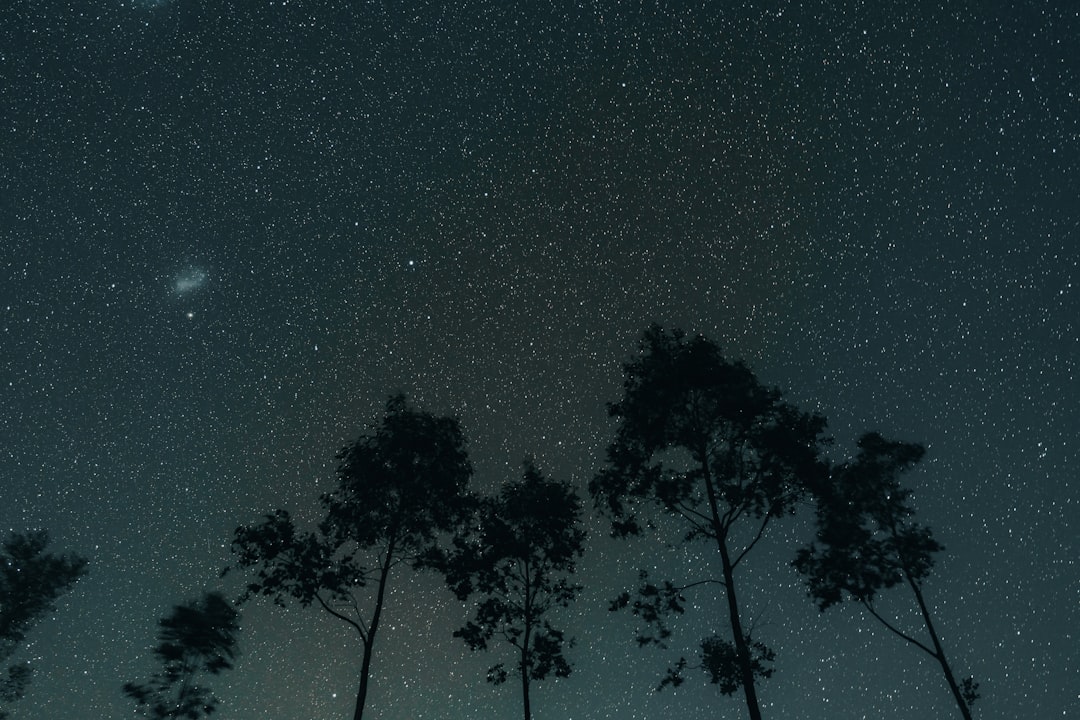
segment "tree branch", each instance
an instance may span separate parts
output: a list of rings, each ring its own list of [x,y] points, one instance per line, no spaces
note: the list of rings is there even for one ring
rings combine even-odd
[[[678,592],[693,588],[697,586],[708,584],[717,584],[726,588],[726,584],[723,580],[711,579],[706,579],[698,581],[686,585],[674,588]]]
[[[865,608],[880,622],[889,630],[898,636],[921,649],[932,657],[937,658],[939,655],[922,643],[896,628],[875,611],[869,600],[860,600]]]
[[[363,624],[362,618],[358,618],[359,622],[355,621],[343,614],[338,612],[329,606],[318,593],[315,593],[315,597],[323,608],[327,612],[354,627],[360,635],[362,642],[366,645],[368,642],[368,634]]]
[[[680,516],[690,524],[693,529],[710,538],[714,534],[711,518],[701,512],[697,511],[683,503],[675,503],[669,506],[671,510]]]
[[[732,564],[733,570],[745,556],[756,544],[762,536],[765,529],[772,516],[766,513],[762,522],[754,538],[742,551],[735,559]]]

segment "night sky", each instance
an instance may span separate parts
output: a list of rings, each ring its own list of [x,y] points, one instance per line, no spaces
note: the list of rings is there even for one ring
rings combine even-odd
[[[55,549],[89,556],[89,571],[18,655],[38,668],[26,698],[12,706],[13,718],[126,717],[134,707],[119,688],[150,673],[157,618],[208,588],[237,593],[241,577],[219,579],[234,528],[278,506],[313,522],[319,493],[333,486],[334,453],[378,419],[389,394],[402,390],[420,408],[461,418],[481,491],[518,476],[528,452],[547,474],[586,487],[615,431],[604,404],[621,396],[621,365],[650,321],[706,334],[805,409],[824,413],[840,459],[864,430],[928,445],[927,459],[908,477],[920,515],[947,548],[925,588],[956,672],[982,681],[978,719],[1080,717],[1080,65],[1080,15],[1074,2],[881,3],[877,2],[407,2],[308,0],[3,0],[0,24],[0,532],[49,529]],[[809,513],[778,524],[740,569],[745,616],[778,655],[775,676],[758,687],[766,717],[799,720],[957,716],[937,664],[851,607],[819,614],[788,563],[797,543],[810,539]],[[607,601],[635,583],[639,566],[679,581],[716,556],[707,548],[667,547],[670,537],[615,542],[589,508],[590,546],[577,575],[587,589],[558,622],[577,638],[572,677],[533,686],[533,713],[540,720],[745,718],[742,696],[724,697],[697,672],[681,689],[653,693],[665,668],[712,631],[729,632],[722,598],[696,595],[668,650],[635,648],[632,616],[607,612]],[[514,718],[521,711],[518,686],[489,687],[483,670],[506,656],[471,652],[451,634],[469,613],[435,578],[403,569],[394,577],[387,620],[378,638],[367,715],[382,720]],[[352,716],[360,643],[325,612],[246,605],[237,669],[215,680],[223,719],[335,720]],[[914,631],[922,627],[901,587],[883,605]]]

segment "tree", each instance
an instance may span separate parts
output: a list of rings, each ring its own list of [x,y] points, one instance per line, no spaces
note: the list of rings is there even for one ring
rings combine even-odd
[[[878,433],[867,433],[858,442],[859,452],[855,460],[838,466],[817,491],[817,523],[816,542],[799,551],[793,564],[806,578],[808,592],[822,612],[846,599],[860,603],[868,613],[891,632],[938,661],[951,692],[965,720],[971,720],[970,706],[978,697],[978,685],[970,676],[958,684],[947,660],[926,601],[923,585],[934,565],[934,555],[945,548],[933,538],[931,529],[914,521],[915,512],[910,503],[911,491],[899,485],[899,476],[920,461],[926,451],[920,445],[887,440]],[[930,644],[919,641],[911,634],[901,630],[878,611],[874,603],[879,592],[902,584],[910,588],[923,619]]]
[[[458,527],[470,504],[466,488],[471,472],[464,439],[456,420],[412,409],[401,395],[390,398],[382,423],[338,453],[337,489],[320,497],[324,515],[315,532],[298,532],[289,513],[280,509],[268,514],[260,524],[236,529],[233,546],[240,567],[257,567],[256,580],[248,585],[244,600],[253,595],[267,596],[283,607],[289,599],[305,607],[315,604],[357,634],[363,649],[354,720],[362,718],[375,642],[393,569],[404,563],[421,568],[421,557],[438,543],[439,535]],[[358,590],[371,586],[368,611],[364,612]]]
[[[530,460],[526,460],[522,481],[504,483],[498,496],[480,501],[474,524],[456,535],[452,551],[438,554],[433,564],[442,569],[452,590],[461,601],[479,593],[482,597],[473,619],[453,634],[463,639],[472,650],[488,650],[490,641],[497,637],[514,648],[517,659],[514,671],[521,680],[524,720],[531,720],[530,682],[543,680],[552,674],[566,678],[572,670],[562,650],[573,641],[565,639],[564,633],[553,626],[547,616],[554,607],[567,607],[582,586],[568,582],[583,551],[585,532],[581,527],[581,500],[570,484],[545,478]],[[494,684],[504,683],[509,675],[502,662],[488,669],[487,680]]]
[[[126,683],[123,687],[125,694],[132,698],[145,716],[154,720],[185,718],[192,720],[211,715],[218,708],[219,700],[208,687],[197,684],[199,675],[217,675],[232,667],[237,654],[238,614],[220,592],[205,593],[202,599],[175,606],[171,614],[159,621],[158,645],[153,652],[163,666],[147,683]]]
[[[731,638],[712,637],[702,640],[701,666],[726,695],[742,688],[751,720],[761,720],[755,682],[772,674],[773,651],[754,639],[742,620],[734,574],[774,520],[792,512],[811,479],[823,470],[820,458],[825,420],[816,414],[805,413],[783,401],[781,391],[764,386],[744,364],[725,359],[716,345],[700,335],[688,341],[682,331],[666,332],[655,324],[643,335],[637,356],[624,365],[624,393],[622,401],[609,405],[609,415],[619,420],[616,438],[607,451],[607,464],[590,483],[590,492],[599,510],[610,518],[614,537],[641,534],[645,528],[638,514],[642,506],[650,506],[683,527],[682,543],[706,542],[716,547],[721,573],[719,579],[708,575],[684,584],[649,582],[645,572],[632,607],[634,614],[655,628],[653,635],[639,634],[638,643],[663,645],[671,633],[665,618],[685,611],[685,591],[709,585],[721,587],[726,597]],[[659,686],[680,684],[688,661],[681,658]],[[631,606],[630,592],[612,602],[612,609]]]
[[[55,610],[55,601],[69,590],[85,572],[86,559],[77,555],[55,555],[45,552],[49,542],[48,532],[38,531],[21,534],[13,533],[4,542],[0,551],[0,662],[6,662],[14,653],[32,626],[44,615]],[[31,678],[32,670],[28,664],[9,664],[0,680],[0,703],[9,704],[22,697]],[[0,706],[0,720],[9,714]]]

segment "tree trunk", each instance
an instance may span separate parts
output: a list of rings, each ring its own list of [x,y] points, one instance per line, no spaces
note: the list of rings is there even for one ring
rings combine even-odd
[[[930,614],[918,584],[905,569],[905,576],[914,593],[934,648],[934,655],[941,666],[943,673],[964,720],[972,720],[970,709],[961,692],[946,658],[942,645],[932,622]]]
[[[389,572],[394,559],[395,539],[393,533],[387,547],[386,555],[381,567],[376,597],[376,601],[367,635],[363,640],[363,656],[360,681],[354,713],[353,720],[362,720],[362,715],[366,698],[374,642],[382,611]]]
[[[746,701],[751,720],[761,720],[762,717],[758,701],[749,647],[746,642],[746,638],[742,629],[733,577],[733,568],[725,539],[721,537],[718,541],[723,567],[723,573],[731,627]]]
[[[524,565],[524,628],[522,639],[520,667],[523,699],[524,720],[531,720],[531,710],[529,692],[529,674],[531,670],[531,656],[530,651],[532,616],[532,594],[530,569],[526,558]]]
[[[531,711],[529,691],[529,678],[526,670],[522,668],[522,688],[523,698],[524,720],[531,720]]]
[[[699,452],[705,486],[710,507],[712,524],[722,561],[725,589],[734,644],[750,720],[763,720],[758,702],[749,648],[741,624],[733,575],[734,569],[727,544],[727,529],[720,517],[717,494],[714,486],[708,461],[708,447],[703,439]]]
[[[354,713],[353,720],[361,720],[366,697],[372,653],[372,643],[373,637],[369,634],[368,640],[363,643],[363,657],[360,681]]]

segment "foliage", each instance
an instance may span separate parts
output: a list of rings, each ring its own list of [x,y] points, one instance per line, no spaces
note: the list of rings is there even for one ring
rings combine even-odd
[[[791,513],[805,489],[806,480],[820,472],[819,452],[826,421],[816,414],[804,413],[783,401],[781,391],[763,386],[743,363],[725,359],[716,345],[700,335],[688,341],[680,330],[667,333],[654,324],[639,343],[639,356],[625,365],[624,400],[609,405],[609,415],[620,420],[615,441],[608,448],[608,463],[590,484],[590,491],[600,510],[610,518],[614,536],[636,535],[644,531],[637,509],[643,503],[650,503],[686,522],[686,540],[716,539],[740,518],[768,519]],[[713,502],[724,511],[718,516],[710,510]]]
[[[963,716],[970,718],[970,705],[979,697],[978,684],[970,677],[958,684],[947,661],[923,594],[923,585],[934,566],[934,555],[945,548],[934,538],[930,528],[916,522],[910,490],[900,485],[899,477],[923,458],[925,450],[921,445],[892,441],[872,432],[860,437],[856,458],[835,468],[815,491],[817,502],[817,529],[815,542],[799,550],[792,564],[805,577],[808,593],[822,611],[849,599],[858,602],[890,631],[938,661]],[[878,612],[874,604],[879,592],[904,583],[911,589],[922,616],[929,639],[929,645],[900,629]]]
[[[659,586],[650,582],[646,570],[640,570],[639,575],[641,583],[632,604],[630,592],[624,592],[609,604],[609,610],[613,611],[630,607],[633,615],[640,618],[646,625],[655,628],[652,632],[645,630],[639,632],[635,639],[639,646],[653,644],[665,649],[672,632],[666,621],[668,616],[684,614],[686,599],[682,592],[684,588],[676,587],[671,581],[665,581]]]
[[[459,526],[472,504],[465,487],[472,472],[458,421],[413,409],[400,394],[389,399],[383,421],[338,453],[337,487],[319,498],[324,516],[314,531],[299,532],[289,512],[280,508],[266,515],[261,523],[236,529],[233,545],[238,567],[255,568],[255,580],[248,584],[243,601],[255,595],[267,596],[280,606],[291,600],[305,607],[315,604],[353,629],[362,641],[363,657],[355,718],[361,718],[374,643],[392,568],[404,562],[420,569],[424,557],[436,549],[440,535]],[[373,597],[369,610],[364,612],[358,590],[371,586]]]
[[[77,555],[54,555],[45,551],[49,543],[48,532],[38,531],[21,534],[15,532],[5,540],[0,551],[0,661],[8,660],[25,638],[28,631],[41,617],[55,610],[55,601],[68,591],[85,572],[87,560]],[[0,681],[0,702],[11,703],[23,696],[31,678],[32,670],[27,664],[14,664],[7,667]],[[8,714],[0,708],[0,719]]]
[[[799,551],[793,564],[806,578],[808,591],[823,612],[848,596],[860,602],[872,602],[879,591],[904,582],[906,575],[921,584],[934,565],[933,555],[944,549],[933,537],[930,529],[913,522],[914,512],[909,503],[910,491],[899,486],[898,475],[918,462],[926,452],[920,445],[887,441],[878,433],[868,433],[858,441],[859,455],[855,460],[835,468],[828,483],[817,491],[817,542]]]
[[[205,593],[202,599],[175,606],[171,614],[159,621],[159,644],[153,652],[163,667],[147,683],[126,683],[123,688],[126,695],[132,698],[145,716],[157,720],[172,718],[186,718],[193,720],[216,711],[219,702],[210,689],[196,683],[197,676],[215,675],[232,668],[237,653],[238,613],[220,593]]]
[[[517,650],[516,674],[521,677],[526,697],[526,719],[529,715],[527,693],[530,680],[543,680],[552,674],[565,678],[572,671],[563,651],[568,644],[563,632],[555,628],[546,616],[553,608],[569,606],[582,586],[568,582],[583,549],[585,533],[581,528],[581,500],[569,484],[548,479],[527,459],[522,481],[504,483],[498,496],[479,501],[474,523],[457,534],[451,551],[432,553],[427,560],[444,571],[448,584],[461,601],[478,594],[483,597],[472,620],[453,634],[463,639],[472,650],[486,650],[495,636]],[[488,670],[487,679],[496,685],[506,681],[508,674],[501,662]]]
[[[701,641],[701,665],[697,666],[708,674],[712,683],[719,685],[720,692],[725,695],[732,695],[742,686],[743,678],[735,644],[715,635]],[[769,666],[775,659],[775,652],[760,642],[753,641],[748,634],[743,640],[751,650],[751,664],[753,676],[766,679],[772,676],[775,669]],[[685,658],[680,658],[675,667],[669,669],[658,689],[662,689],[667,686],[677,687],[684,682],[683,671],[689,666]]]
[[[613,537],[642,534],[654,522],[640,515],[648,507],[681,522],[684,542],[707,541],[716,545],[720,559],[721,578],[706,577],[683,585],[643,583],[632,606],[636,615],[656,627],[655,635],[639,634],[639,644],[665,640],[670,634],[663,617],[682,611],[682,592],[701,585],[721,585],[725,590],[740,676],[752,718],[760,717],[754,686],[755,669],[752,643],[741,627],[733,572],[761,538],[772,520],[788,515],[824,470],[820,455],[826,421],[819,415],[804,412],[784,401],[781,391],[764,386],[743,363],[725,359],[716,345],[700,335],[688,340],[680,330],[668,332],[654,324],[643,335],[637,356],[624,365],[623,400],[609,405],[609,414],[620,421],[615,440],[608,448],[606,465],[590,483],[590,492],[600,512],[610,519]],[[613,602],[613,609],[630,606],[629,593]],[[716,658],[715,643],[706,640],[707,658]]]

